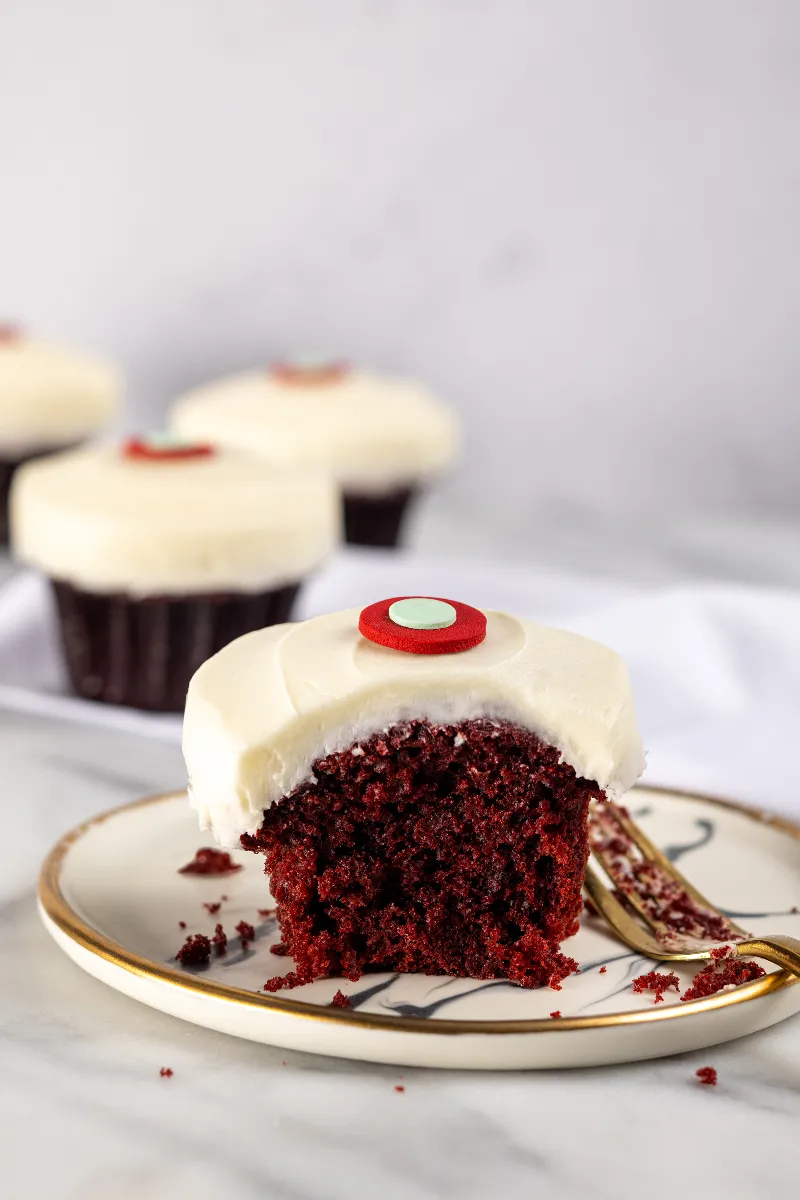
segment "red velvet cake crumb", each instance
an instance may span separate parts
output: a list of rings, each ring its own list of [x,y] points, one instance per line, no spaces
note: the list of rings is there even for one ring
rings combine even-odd
[[[394,1090],[399,1093],[404,1093],[406,1088],[402,1085],[394,1085]]]
[[[350,1008],[351,1006],[349,998],[339,989],[335,994],[331,1002],[331,1006],[334,1006],[344,1008]]]
[[[189,936],[184,944],[176,954],[176,958],[184,967],[202,965],[209,963],[211,951],[211,941],[207,936],[199,934]]]
[[[180,929],[186,929],[188,924],[184,921],[179,921],[178,925]]]
[[[629,813],[624,807],[610,803],[593,807],[589,827],[589,839],[592,849],[605,853],[608,873],[621,899],[632,894],[656,923],[664,923],[670,932],[656,934],[664,946],[680,945],[685,937],[722,942],[742,940],[727,918],[715,911],[698,904],[672,876],[658,864],[645,859],[623,824]]]
[[[665,991],[673,987],[678,992],[680,983],[678,976],[674,972],[660,973],[656,971],[652,971],[633,980],[633,989],[635,993],[650,991],[655,993],[654,1003],[663,1002]]]
[[[723,962],[711,961],[694,977],[691,987],[680,997],[682,1001],[693,1000],[712,995],[729,986],[737,986],[751,981],[763,976],[766,972],[758,963],[737,957],[733,959],[727,958]]]
[[[273,908],[268,908],[258,909],[257,912],[261,918],[266,919],[271,917],[275,915],[277,909]]]
[[[253,925],[243,920],[236,925],[236,931],[240,937],[243,951],[246,951],[255,937],[255,930]]]
[[[222,924],[217,924],[215,928],[215,934],[211,940],[216,949],[217,956],[224,956],[227,951],[227,936],[224,931]]]
[[[599,973],[606,973],[608,968],[604,965],[599,968]]]
[[[274,991],[331,975],[356,980],[367,970],[444,974],[479,979],[508,978],[522,987],[557,986],[578,964],[559,952],[560,943],[577,931],[587,844],[588,803],[604,795],[595,784],[578,777],[555,750],[528,731],[504,721],[483,719],[447,726],[412,720],[361,742],[358,757],[346,750],[315,761],[312,779],[266,810],[260,831],[241,838],[244,849],[262,853],[277,904],[282,942],[272,952],[291,954],[296,970],[268,981],[264,989]]]
[[[179,873],[205,876],[230,874],[242,870],[242,865],[234,862],[228,852],[211,847],[205,847],[197,850],[193,860],[179,869]]]
[[[208,911],[209,915],[214,915],[220,911],[222,901],[208,903],[210,902],[203,903],[203,907]]]
[[[171,1078],[174,1074],[171,1068],[167,1067],[162,1067],[160,1070],[160,1076],[164,1078]]]
[[[716,1086],[718,1079],[717,1070],[712,1067],[709,1066],[698,1069],[695,1073],[701,1084],[711,1086]]]
[[[555,1010],[549,1014],[552,1019],[560,1019],[562,1014],[561,1014],[560,1010]]]

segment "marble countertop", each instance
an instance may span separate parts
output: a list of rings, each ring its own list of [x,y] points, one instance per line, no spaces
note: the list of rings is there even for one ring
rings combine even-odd
[[[357,1064],[249,1044],[177,1021],[123,997],[79,971],[49,940],[35,910],[35,879],[44,853],[61,834],[89,815],[142,795],[183,785],[183,764],[177,745],[79,724],[0,710],[0,748],[5,816],[0,887],[3,978],[0,994],[3,1195],[12,1200],[86,1200],[148,1196],[149,1200],[257,1200],[331,1200],[499,1197],[634,1197],[794,1195],[800,1092],[800,1027],[796,1019],[740,1041],[695,1054],[619,1067],[525,1074],[455,1073]],[[720,1072],[717,1088],[700,1087],[693,1072],[710,1063]],[[162,1065],[175,1071],[171,1079],[159,1078]]]

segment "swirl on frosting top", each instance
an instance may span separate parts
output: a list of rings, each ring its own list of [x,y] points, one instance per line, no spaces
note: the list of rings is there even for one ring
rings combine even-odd
[[[448,467],[457,455],[459,443],[458,425],[453,413],[422,386],[410,381],[391,379],[362,370],[350,369],[330,382],[317,381],[313,386],[289,386],[273,372],[250,372],[206,385],[179,398],[170,414],[170,426],[183,436],[257,453],[278,465],[312,464],[330,471],[340,485],[369,495],[425,479]]]
[[[480,717],[511,719],[555,746],[579,775],[595,781],[612,796],[619,796],[633,784],[645,766],[628,675],[622,660],[612,650],[584,638],[496,612],[486,612],[486,638],[465,652],[433,655],[403,653],[369,640],[359,632],[360,610],[354,609],[263,630],[237,640],[207,662],[197,672],[189,687],[184,724],[184,750],[190,781],[190,795],[204,828],[212,828],[223,844],[234,845],[241,834],[259,827],[263,810],[309,778],[315,759],[344,750],[394,724],[417,718],[443,725]]]

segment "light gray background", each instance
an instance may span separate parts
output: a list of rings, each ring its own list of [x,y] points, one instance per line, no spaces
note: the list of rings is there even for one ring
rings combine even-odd
[[[659,521],[676,512],[792,514],[800,511],[797,317],[800,297],[800,6],[793,0],[321,0],[25,0],[0,0],[0,312],[117,354],[130,372],[128,423],[153,423],[173,392],[214,374],[297,350],[328,350],[426,378],[461,409],[468,428],[468,467],[439,498],[444,510],[503,529],[543,511],[625,513]]]

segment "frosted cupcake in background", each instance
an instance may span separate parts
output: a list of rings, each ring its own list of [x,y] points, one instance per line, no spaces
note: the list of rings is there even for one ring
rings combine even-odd
[[[329,477],[320,472],[266,470],[262,461],[239,452],[155,436],[67,452],[22,466],[15,476],[10,503],[12,551],[21,561],[44,572],[51,580],[59,617],[64,656],[74,691],[85,698],[158,711],[181,711],[191,674],[208,658],[237,637],[264,626],[288,621],[300,584],[335,549],[341,528],[338,492]]]
[[[171,427],[182,436],[251,451],[277,466],[312,466],[329,471],[342,492],[345,538],[349,543],[371,546],[397,546],[410,503],[431,481],[454,463],[459,447],[459,427],[454,413],[417,382],[385,377],[341,363],[304,363],[283,363],[213,382],[179,397],[170,414]]]
[[[7,506],[9,489],[15,470],[27,460],[86,441],[106,426],[115,413],[121,391],[120,377],[114,369],[102,361],[78,351],[29,336],[20,327],[0,323],[0,543],[6,543],[8,535]]]

